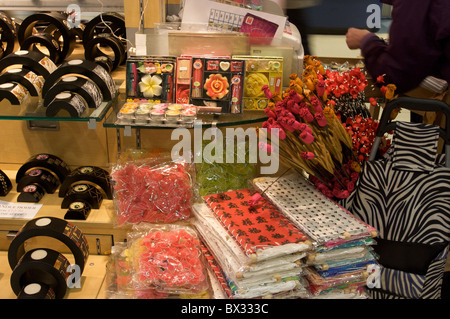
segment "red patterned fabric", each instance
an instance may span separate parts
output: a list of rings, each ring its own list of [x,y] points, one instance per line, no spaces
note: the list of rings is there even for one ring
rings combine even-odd
[[[257,248],[262,249],[268,246],[278,246],[290,243],[298,243],[309,239],[286,218],[269,202],[265,199],[261,198],[256,205],[250,208],[248,202],[253,194],[249,189],[238,190],[203,197],[214,213],[214,214],[242,248],[244,252],[248,255],[255,253]]]

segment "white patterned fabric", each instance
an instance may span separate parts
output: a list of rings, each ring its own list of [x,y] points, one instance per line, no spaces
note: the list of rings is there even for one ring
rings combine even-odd
[[[257,190],[265,196],[294,224],[314,241],[317,246],[326,245],[333,246],[341,244],[349,240],[371,237],[372,233],[375,229],[354,216],[345,209],[325,196],[303,177],[298,174],[291,174],[291,175],[279,178],[280,179],[266,177],[254,179],[253,183]]]

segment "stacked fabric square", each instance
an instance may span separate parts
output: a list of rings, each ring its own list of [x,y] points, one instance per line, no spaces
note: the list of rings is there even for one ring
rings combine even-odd
[[[255,206],[249,207],[248,203],[252,195],[249,189],[232,191],[203,197],[206,203],[194,205],[194,219],[192,223],[197,229],[206,245],[222,270],[231,292],[230,298],[254,298],[275,297],[279,294],[288,294],[292,296],[306,296],[305,281],[302,277],[304,265],[302,261],[311,245],[307,237],[287,219],[269,202],[263,199]]]
[[[377,261],[371,250],[371,245],[375,243],[373,239],[376,235],[376,230],[360,220],[321,193],[309,182],[299,174],[292,174],[278,178],[258,178],[253,181],[255,188],[265,197],[278,208],[280,212],[311,239],[313,249],[308,255],[306,262],[308,266],[305,270],[305,276],[309,284],[309,289],[314,298],[321,298],[328,296],[347,298],[357,298],[365,296],[362,289],[366,284],[367,278],[372,267]]]

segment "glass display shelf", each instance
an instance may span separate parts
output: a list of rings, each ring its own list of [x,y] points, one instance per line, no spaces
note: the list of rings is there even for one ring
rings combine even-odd
[[[25,98],[21,105],[13,105],[6,99],[0,100],[0,120],[11,120],[48,121],[59,121],[88,122],[93,121],[98,122],[103,120],[110,109],[117,103],[118,97],[118,92],[111,101],[101,103],[99,107],[95,108],[87,108],[80,117],[71,117],[67,111],[61,110],[53,117],[46,116],[46,110],[43,104],[43,98],[36,96],[29,96]]]
[[[117,115],[121,105],[123,105],[124,101],[117,103],[119,107],[109,114],[103,124],[104,127],[110,128],[145,129],[163,129],[186,128],[194,128],[200,125],[204,128],[213,127],[223,127],[262,123],[268,118],[263,110],[244,110],[242,114],[214,114],[198,113],[196,118],[194,121],[188,122],[165,123],[157,124],[147,122],[147,124],[138,124],[133,121],[129,122],[118,121]]]

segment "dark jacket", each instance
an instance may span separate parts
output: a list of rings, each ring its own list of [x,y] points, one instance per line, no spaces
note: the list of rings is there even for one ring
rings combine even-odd
[[[364,56],[367,69],[372,78],[376,78],[380,75],[385,75],[386,84],[392,83],[397,86],[397,93],[403,93],[417,87],[425,77],[431,75],[445,80],[450,83],[450,0],[382,0],[381,2],[393,4],[392,17],[392,22],[389,32],[389,44],[387,44],[375,34],[371,34],[364,37],[361,44],[362,55]]]

